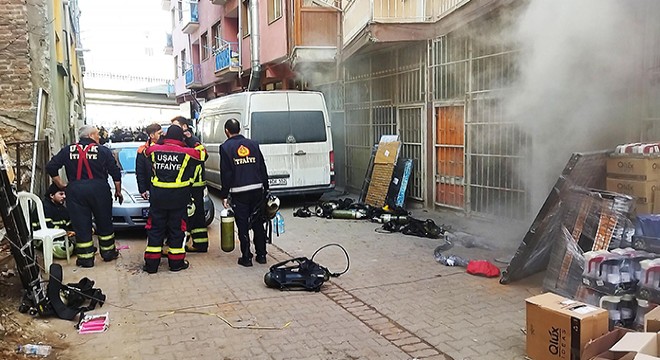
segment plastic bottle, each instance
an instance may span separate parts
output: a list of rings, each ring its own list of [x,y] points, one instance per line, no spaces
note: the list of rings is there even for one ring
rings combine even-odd
[[[277,231],[277,235],[279,235],[285,232],[285,223],[283,215],[278,211],[275,218],[277,222],[277,228],[276,226]]]
[[[29,355],[36,355],[45,357],[49,355],[52,349],[52,347],[48,345],[43,345],[28,344],[24,345],[18,345],[17,352]]]

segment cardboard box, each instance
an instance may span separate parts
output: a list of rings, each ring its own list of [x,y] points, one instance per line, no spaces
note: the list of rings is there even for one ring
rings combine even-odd
[[[611,156],[607,162],[607,170],[608,176],[626,178],[634,178],[634,179],[651,181],[656,180],[660,180],[660,157],[654,156],[627,156]]]
[[[390,142],[381,142],[379,143],[374,162],[377,164],[395,164],[398,156],[399,146],[400,148],[401,143],[397,141],[392,141]]]
[[[611,347],[619,341],[626,333],[634,331],[633,330],[616,327],[611,331],[604,335],[596,339],[589,342],[582,351],[581,356],[581,360],[610,360],[615,359],[617,360],[626,359],[625,355],[630,359],[634,358],[635,353],[626,353],[622,354],[609,351]]]
[[[639,203],[646,203],[653,204],[654,192],[656,189],[660,190],[660,181],[645,181],[622,179],[608,177],[606,181],[606,190],[629,195],[636,197]]]
[[[646,332],[660,332],[660,306],[653,309],[646,314],[644,320],[645,321],[644,330]]]
[[[617,359],[652,360],[660,360],[658,356],[658,344],[660,341],[660,334],[652,332],[636,333],[638,332],[631,332],[626,334],[614,345],[610,348],[609,352],[622,356],[614,359]]]
[[[550,293],[546,293],[526,299],[527,327],[527,356],[535,360],[564,359],[580,359],[581,351],[590,340],[598,338],[608,332],[608,312],[600,308],[572,300]]]

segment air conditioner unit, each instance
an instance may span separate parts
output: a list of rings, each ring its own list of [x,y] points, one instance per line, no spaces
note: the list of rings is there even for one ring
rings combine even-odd
[[[210,0],[212,4],[219,5],[225,5],[227,1],[228,0]]]

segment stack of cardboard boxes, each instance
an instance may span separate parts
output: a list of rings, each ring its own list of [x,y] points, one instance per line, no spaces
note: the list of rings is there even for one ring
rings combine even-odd
[[[616,153],[611,155],[607,162],[607,172],[606,189],[610,191],[630,195],[636,199],[636,214],[653,214],[660,213],[660,199],[656,200],[656,198],[660,198],[660,155],[656,153],[650,154],[631,154],[627,153],[621,154]]]
[[[546,293],[526,299],[527,322],[526,327],[527,358],[534,360],[568,359],[573,360],[660,360],[660,306],[644,315],[644,331],[636,332],[632,330],[618,327],[611,329],[608,323],[608,310],[569,299],[550,293]]]

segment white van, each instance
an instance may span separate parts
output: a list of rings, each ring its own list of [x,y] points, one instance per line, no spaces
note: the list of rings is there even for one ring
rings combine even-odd
[[[270,189],[274,194],[281,195],[302,194],[319,196],[335,188],[334,167],[334,156],[330,123],[323,94],[318,92],[302,91],[262,91],[232,94],[206,102],[201,112],[198,128],[202,142],[206,146],[209,156],[205,166],[208,185],[217,189],[221,187],[219,147],[226,139],[223,126],[228,119],[235,118],[241,123],[241,134],[259,143],[268,170]]]

